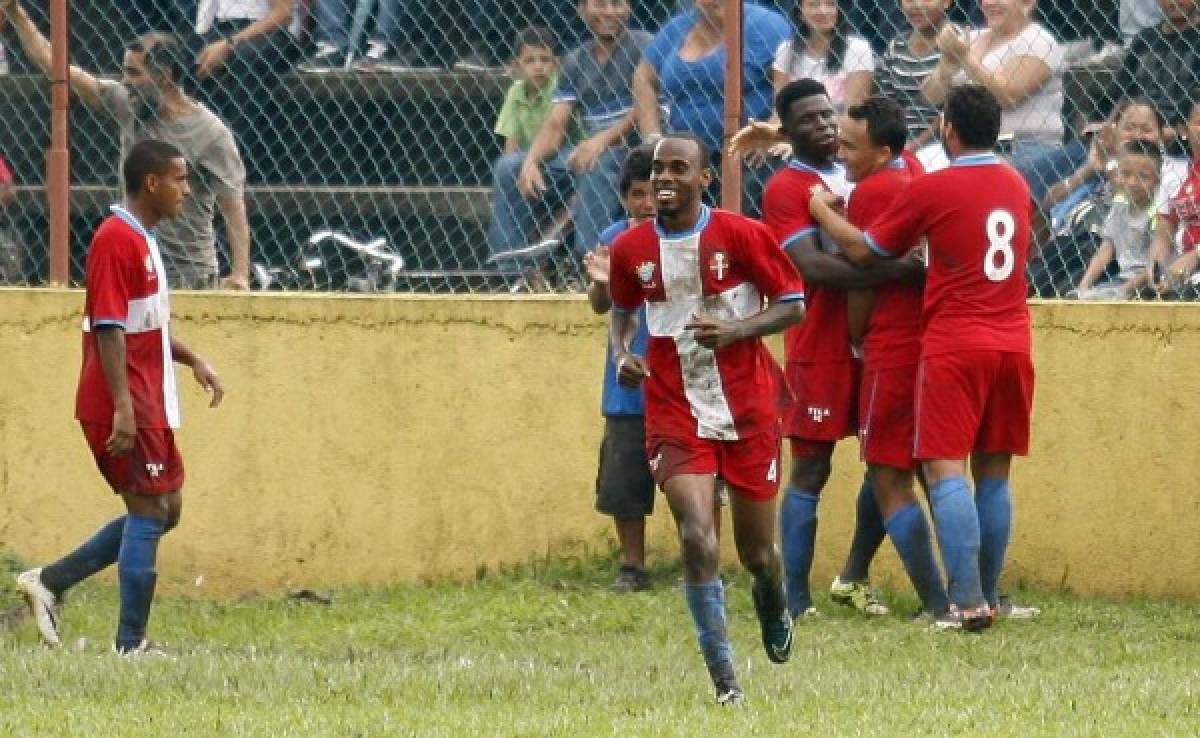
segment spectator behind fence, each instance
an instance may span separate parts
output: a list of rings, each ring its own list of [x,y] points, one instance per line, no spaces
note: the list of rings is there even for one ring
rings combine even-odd
[[[224,120],[234,133],[248,162],[250,178],[257,181],[281,178],[275,166],[272,149],[283,150],[282,140],[288,135],[275,93],[281,79],[290,67],[294,46],[288,28],[292,18],[292,0],[200,0],[198,7],[196,33],[205,44],[196,57],[194,73],[199,81],[202,99]]]
[[[1151,100],[1174,132],[1182,136],[1192,90],[1200,85],[1200,11],[1195,0],[1158,0],[1166,20],[1138,33],[1130,44],[1122,65],[1102,104],[1101,114],[1106,114],[1122,99],[1144,95]]]
[[[1120,0],[1119,7],[1119,27],[1121,35],[1127,46],[1131,44],[1135,36],[1144,30],[1162,22],[1165,16],[1158,0]]]
[[[951,85],[972,82],[983,85],[1000,101],[1002,108],[1001,146],[1012,164],[1024,175],[1035,197],[1039,199],[1053,182],[1068,172],[1038,171],[1036,166],[1053,152],[1061,148],[1064,130],[1062,119],[1064,48],[1044,27],[1032,20],[1036,0],[983,0],[982,6],[987,28],[963,32],[948,23],[939,34],[938,43],[943,55],[934,72],[924,81],[923,90],[930,103],[942,104]]]
[[[650,35],[627,28],[631,8],[626,0],[580,0],[577,10],[594,37],[569,53],[563,63],[550,112],[526,153],[512,151],[501,158],[494,167],[494,196],[487,244],[493,254],[525,246],[535,219],[535,205],[549,196],[575,189],[573,214],[576,252],[581,253],[597,245],[601,231],[611,222],[618,208],[617,182],[625,152],[625,140],[633,128],[631,79]],[[567,138],[576,115],[582,120],[587,138],[573,147]]]
[[[1087,161],[1075,172],[1051,188],[1041,202],[1042,210],[1050,214],[1050,233],[1037,256],[1029,264],[1029,281],[1033,294],[1045,297],[1061,296],[1077,284],[1099,245],[1103,224],[1112,206],[1117,188],[1118,155],[1127,144],[1140,141],[1161,148],[1164,140],[1163,120],[1151,103],[1143,97],[1121,103],[1112,123],[1101,126],[1092,139]],[[1156,207],[1162,207],[1187,177],[1188,161],[1166,156],[1160,166],[1160,183],[1155,200]]]
[[[1197,267],[1200,262],[1200,200],[1200,89],[1193,91],[1185,127],[1186,135],[1190,145],[1191,165],[1186,179],[1160,209],[1158,222],[1151,250],[1152,268],[1157,279],[1155,289],[1162,297],[1184,297],[1195,299],[1200,296],[1200,292],[1195,281]]]
[[[20,284],[28,281],[23,265],[25,255],[27,250],[22,243],[18,241],[11,226],[10,210],[16,199],[15,178],[4,157],[0,155],[0,284]]]
[[[633,80],[637,122],[643,138],[652,139],[661,135],[664,129],[660,100],[669,113],[664,127],[669,131],[694,133],[713,152],[721,151],[724,131],[724,78],[727,53],[724,45],[725,3],[721,0],[695,0],[695,8],[672,19],[654,36]],[[786,18],[777,13],[748,2],[743,4],[743,119],[767,120],[772,114],[773,88],[770,71],[777,49],[790,38],[791,30]],[[753,211],[757,209],[765,178],[755,171],[746,181],[743,195]],[[720,155],[714,153],[714,162],[720,167]]]
[[[156,234],[163,253],[169,284],[176,289],[204,289],[216,287],[219,273],[213,221],[218,204],[225,221],[231,259],[231,274],[220,286],[241,289],[248,287],[249,230],[244,201],[245,172],[234,138],[225,124],[203,105],[185,95],[178,84],[186,69],[180,45],[168,34],[154,33],[141,36],[128,44],[124,54],[122,82],[100,79],[75,66],[70,67],[70,89],[85,105],[103,110],[114,118],[119,127],[122,161],[136,142],[154,137],[173,144],[186,153],[191,193],[180,216],[162,220]],[[10,18],[26,55],[45,72],[50,72],[51,43],[39,32],[17,0],[0,0],[0,9]]]
[[[1081,299],[1127,299],[1136,294],[1148,281],[1149,248],[1154,234],[1157,209],[1155,198],[1160,182],[1162,152],[1157,144],[1144,141],[1133,141],[1122,148],[1117,159],[1116,192],[1112,206],[1104,222],[1100,244],[1074,294]]]
[[[775,94],[790,81],[807,78],[818,80],[824,85],[836,110],[840,112],[865,100],[871,92],[874,67],[874,55],[868,42],[857,34],[835,0],[802,0],[795,5],[793,13],[794,35],[777,47],[772,66],[772,77]]]
[[[554,41],[551,32],[544,27],[533,26],[518,33],[514,46],[516,56],[512,68],[514,79],[507,92],[495,125],[495,132],[505,140],[504,150],[507,155],[527,151],[550,113],[557,84],[558,62],[554,52]]]
[[[923,83],[935,70],[941,57],[941,52],[937,44],[937,36],[948,21],[946,14],[954,0],[898,0],[911,28],[891,40],[880,58],[875,74],[880,94],[896,100],[905,108],[909,137],[907,148],[916,152],[935,141],[939,112],[938,108],[927,100],[922,90]]]

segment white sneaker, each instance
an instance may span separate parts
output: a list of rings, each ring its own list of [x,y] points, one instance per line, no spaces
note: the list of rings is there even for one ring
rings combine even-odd
[[[113,645],[113,652],[124,658],[170,658],[170,654],[160,645],[148,639],[144,638],[135,648],[122,651],[117,648],[116,644]]]
[[[1038,617],[1042,614],[1040,608],[1033,606],[1022,605],[1014,603],[1006,597],[1000,597],[997,607],[993,609],[993,615],[998,618],[1004,619],[1021,620],[1033,619]]]
[[[58,623],[58,598],[42,584],[40,577],[42,569],[37,568],[23,572],[16,577],[16,586],[25,598],[42,640],[48,645],[57,647],[62,645]]]

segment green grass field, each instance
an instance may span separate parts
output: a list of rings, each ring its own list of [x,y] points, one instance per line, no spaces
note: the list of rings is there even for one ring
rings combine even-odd
[[[1005,622],[983,636],[930,633],[900,616],[871,621],[823,604],[827,617],[801,626],[791,664],[774,667],[762,654],[745,578],[731,571],[731,626],[748,704],[738,710],[715,707],[676,581],[677,571],[659,570],[653,592],[623,596],[608,594],[611,560],[581,559],[549,563],[473,581],[332,592],[332,605],[274,597],[225,602],[169,597],[155,605],[152,634],[170,648],[173,659],[122,660],[108,652],[116,603],[113,587],[88,583],[72,594],[65,615],[67,648],[56,652],[41,647],[30,622],[13,616],[17,599],[8,587],[0,597],[6,615],[0,659],[0,736],[775,736],[1193,736],[1200,732],[1200,625],[1194,605],[1139,601],[1117,603],[1024,593],[1047,612],[1038,622]],[[888,597],[893,606],[910,611],[914,599]]]

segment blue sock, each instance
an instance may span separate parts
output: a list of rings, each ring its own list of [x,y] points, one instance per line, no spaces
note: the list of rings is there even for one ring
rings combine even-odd
[[[869,579],[869,567],[886,534],[884,523],[875,495],[874,489],[868,477],[865,476],[857,499],[855,528],[850,550],[841,577],[844,581],[865,582]]]
[[[1012,518],[1012,505],[1011,488],[1007,479],[995,478],[986,478],[978,481],[976,501],[980,531],[980,573],[983,594],[991,606],[997,606],[999,581],[1003,570],[1006,551],[1010,538]]]
[[[914,502],[893,513],[885,522],[887,532],[922,603],[923,610],[938,615],[946,611],[949,603],[947,591],[935,558],[929,529],[924,513],[919,505]]]
[[[118,577],[120,593],[119,621],[116,639],[117,650],[127,650],[136,647],[144,639],[154,592],[157,574],[155,566],[158,542],[164,531],[164,523],[161,519],[138,516],[129,514],[125,524],[118,559]]]
[[[780,513],[781,540],[786,579],[786,586],[789,609],[794,616],[800,614],[812,606],[809,579],[813,561],[817,522],[818,496],[789,486],[786,490]]]
[[[700,584],[684,584],[686,601],[693,620],[699,644],[707,667],[714,682],[734,679],[733,649],[727,633],[724,591],[722,580],[718,579],[714,581]]]
[[[984,600],[981,587],[979,561],[980,539],[979,520],[974,498],[967,480],[961,476],[953,476],[941,480],[930,489],[929,495],[936,532],[949,581],[949,592],[951,601],[962,609],[972,609],[980,606]]]
[[[113,564],[117,559],[125,524],[126,516],[122,515],[106,524],[75,550],[53,563],[43,568],[40,577],[43,585],[58,596],[76,584]]]

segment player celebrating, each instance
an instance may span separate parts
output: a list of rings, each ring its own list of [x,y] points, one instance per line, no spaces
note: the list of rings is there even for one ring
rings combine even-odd
[[[867,465],[883,524],[921,600],[924,612],[935,617],[937,623],[957,623],[957,618],[947,615],[949,598],[934,556],[928,523],[914,493],[913,426],[913,402],[920,345],[920,324],[924,270],[919,249],[912,249],[907,258],[885,263],[909,266],[910,279],[886,282],[860,296],[850,293],[850,331],[852,338],[863,334],[856,323],[865,323],[865,336],[862,341],[864,369],[858,404],[860,452]],[[848,179],[856,185],[847,204],[846,217],[851,224],[864,228],[889,208],[913,177],[922,173],[918,161],[904,157],[907,132],[904,108],[889,98],[875,96],[848,110],[839,122],[839,158],[844,162]],[[862,315],[856,315],[855,307],[862,307]]]
[[[651,176],[659,212],[656,220],[625,232],[614,243],[610,258],[610,292],[614,307],[609,336],[620,381],[630,387],[645,383],[647,453],[655,480],[663,490],[679,529],[686,599],[719,704],[742,701],[726,626],[724,590],[719,574],[719,543],[714,520],[715,476],[720,474],[730,489],[734,536],[740,560],[754,577],[753,597],[768,657],[777,664],[788,660],[793,634],[782,584],[781,563],[775,545],[775,496],[778,489],[779,433],[769,352],[759,337],[783,330],[803,318],[803,287],[799,276],[766,228],[742,216],[704,206],[700,196],[711,180],[707,147],[695,137],[672,134],[656,145]],[[630,352],[638,310],[644,303],[650,335],[645,359]]]
[[[122,165],[127,207],[116,206],[95,233],[87,256],[82,367],[75,411],[102,475],[124,502],[128,513],[111,521],[77,549],[49,566],[24,572],[17,577],[17,586],[26,598],[42,638],[50,645],[61,645],[57,607],[65,590],[116,562],[120,592],[120,611],[114,649],[123,654],[157,652],[145,636],[157,575],[155,564],[159,538],[178,523],[182,505],[183,462],[172,437],[180,417],[172,359],[191,368],[196,379],[211,395],[210,408],[220,405],[224,392],[214,368],[169,333],[170,312],[165,271],[152,228],[162,219],[178,215],[189,192],[187,162],[178,148],[160,141],[146,140],[134,145]]]
[[[795,399],[784,409],[784,432],[790,439],[793,458],[791,476],[782,505],[781,526],[789,605],[793,616],[815,615],[809,584],[815,544],[818,500],[831,472],[831,458],[836,442],[856,432],[857,391],[862,368],[852,353],[848,327],[846,289],[869,287],[911,274],[911,264],[888,264],[876,269],[858,269],[836,254],[808,211],[807,202],[816,189],[844,197],[850,189],[844,169],[833,161],[838,145],[834,108],[822,83],[803,78],[787,84],[775,98],[782,133],[791,144],[794,159],[768,182],[763,201],[763,219],[804,276],[807,294],[807,316],[804,322],[786,333],[787,377]],[[886,534],[869,480],[865,478],[858,497],[855,533],[845,567],[830,589],[835,600],[871,615],[887,615],[888,609],[874,597],[866,583],[869,564]]]
[[[960,611],[963,630],[974,631],[989,628],[999,604],[998,584],[1010,535],[1012,510],[1009,476],[1012,455],[1027,454],[1034,380],[1025,272],[1029,246],[1032,208],[1029,188],[1019,174],[993,154],[1001,120],[1001,106],[993,94],[980,85],[965,85],[948,93],[940,137],[952,164],[949,168],[917,178],[865,232],[845,222],[833,211],[835,196],[822,193],[811,198],[810,211],[852,260],[863,265],[900,256],[922,235],[927,239],[929,266],[923,304],[923,326],[915,405],[915,457],[923,462],[937,534],[950,583],[950,598]],[[965,475],[969,458],[976,485],[974,497]]]

